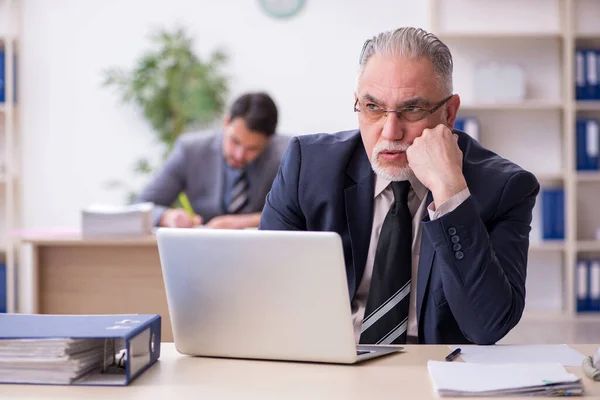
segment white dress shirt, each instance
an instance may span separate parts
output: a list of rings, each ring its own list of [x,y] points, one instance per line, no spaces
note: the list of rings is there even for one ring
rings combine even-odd
[[[394,201],[394,197],[389,181],[377,176],[375,181],[373,216],[373,222],[367,259],[363,276],[351,305],[352,309],[352,316],[356,343],[359,343],[361,329],[371,281],[376,250],[380,233],[385,217]],[[423,184],[414,177],[409,180],[411,186],[408,196],[408,204],[412,219],[412,250],[410,300],[407,332],[408,336],[418,337],[418,330],[416,312],[416,299],[417,277],[422,229],[421,222],[425,214],[425,206],[428,190]],[[427,207],[427,211],[431,220],[438,218],[454,210],[471,195],[468,187],[442,204],[436,209],[433,202]]]

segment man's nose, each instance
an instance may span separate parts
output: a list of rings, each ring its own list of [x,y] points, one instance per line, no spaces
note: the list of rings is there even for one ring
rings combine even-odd
[[[244,148],[241,146],[237,146],[235,149],[234,153],[234,157],[238,160],[239,160],[243,159],[245,152]]]
[[[393,141],[396,140],[400,140],[404,137],[405,133],[404,123],[398,118],[397,114],[392,112],[388,112],[383,123],[381,137],[387,140]]]

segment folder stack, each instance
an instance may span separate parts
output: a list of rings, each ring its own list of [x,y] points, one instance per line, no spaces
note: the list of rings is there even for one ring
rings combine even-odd
[[[80,385],[126,385],[153,364],[160,357],[160,340],[161,318],[157,315],[51,315],[5,314],[0,316],[0,383]]]
[[[81,229],[83,237],[121,236],[141,236],[151,234],[153,229],[153,221],[152,217],[153,203],[140,203],[123,206],[116,206],[97,204],[92,205],[82,210]]]

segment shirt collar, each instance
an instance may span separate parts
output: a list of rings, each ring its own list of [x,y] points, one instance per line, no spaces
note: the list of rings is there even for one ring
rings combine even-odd
[[[411,185],[411,187],[414,191],[418,199],[421,201],[425,198],[429,190],[412,174],[408,179]],[[376,174],[376,180],[375,184],[374,197],[375,198],[381,194],[389,185],[392,182]]]

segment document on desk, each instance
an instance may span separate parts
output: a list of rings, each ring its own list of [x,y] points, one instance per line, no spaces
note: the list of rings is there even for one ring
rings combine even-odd
[[[495,365],[437,361],[428,361],[428,370],[437,394],[442,397],[497,396],[531,396],[535,395],[548,396],[562,396],[579,395],[583,393],[583,385],[579,377],[566,371],[564,367],[559,363],[515,364],[501,364]]]
[[[549,345],[516,345],[500,344],[502,345],[482,346],[472,345],[448,346],[453,350],[460,347],[461,351],[460,355],[465,362],[469,363],[492,364],[544,363],[549,363],[558,362],[565,366],[581,366],[585,356],[565,344]]]
[[[152,314],[104,315],[53,315],[31,314],[0,314],[0,383],[120,386],[128,384],[157,361],[160,355],[161,316]]]

